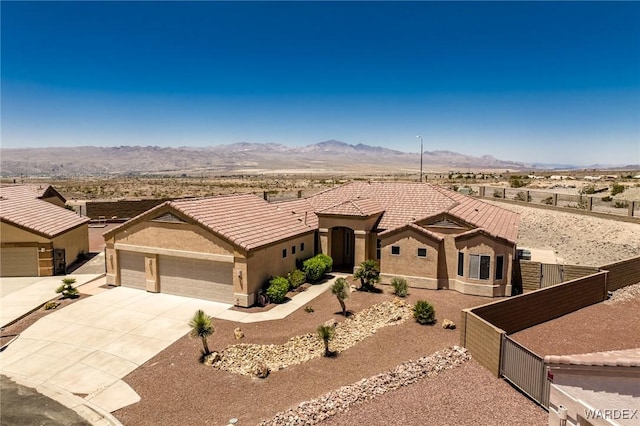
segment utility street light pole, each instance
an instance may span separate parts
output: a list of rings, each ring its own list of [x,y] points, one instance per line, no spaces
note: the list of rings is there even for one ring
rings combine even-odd
[[[422,182],[423,172],[423,140],[422,136],[415,136],[420,139],[421,144],[420,155],[420,177],[419,182]]]

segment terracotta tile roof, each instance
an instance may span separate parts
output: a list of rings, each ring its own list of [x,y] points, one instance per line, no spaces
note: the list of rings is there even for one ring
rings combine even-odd
[[[570,355],[565,355],[559,356],[553,355],[545,356],[544,361],[549,364],[569,365],[598,366],[640,367],[640,348],[633,348],[635,349],[620,350]]]
[[[316,213],[349,216],[356,216],[367,217],[384,211],[384,209],[374,200],[370,198],[357,198],[352,200],[342,201],[335,205],[322,210],[316,211]]]
[[[519,218],[518,214],[471,197],[434,185],[422,183],[392,182],[353,182],[306,197],[306,204],[300,200],[282,203],[283,209],[290,204],[299,213],[306,207],[308,213],[315,212],[325,213],[334,206],[360,199],[369,199],[375,202],[384,213],[377,227],[381,231],[394,229],[440,213],[446,213],[456,217],[474,226],[482,228],[489,234],[503,238],[513,243],[517,241]]]
[[[270,204],[261,197],[251,194],[234,194],[207,198],[169,201],[168,205],[201,224],[231,242],[247,250],[253,249],[291,237],[309,232],[316,228],[304,224],[303,220],[288,209],[282,209],[276,204]]]
[[[438,241],[441,241],[445,238],[419,225],[411,223],[401,227],[384,231],[378,234],[380,237],[394,233],[407,228],[415,230],[434,239]]]
[[[52,238],[68,230],[89,222],[89,218],[79,216],[74,212],[39,199],[46,191],[34,190],[33,186],[9,186],[0,188],[0,220],[19,226],[40,234],[48,238]]]

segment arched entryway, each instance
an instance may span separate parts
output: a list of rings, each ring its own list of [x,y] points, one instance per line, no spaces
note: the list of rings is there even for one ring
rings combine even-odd
[[[331,251],[330,255],[333,259],[334,264],[333,269],[337,271],[352,273],[354,265],[355,237],[353,229],[346,227],[335,227],[330,229],[331,235]]]

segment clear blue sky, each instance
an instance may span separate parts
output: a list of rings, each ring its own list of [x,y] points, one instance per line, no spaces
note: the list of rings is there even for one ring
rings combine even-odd
[[[331,139],[419,152],[416,135],[424,136],[425,150],[443,149],[474,155],[490,154],[502,159],[527,162],[600,163],[640,163],[640,3],[552,2],[531,3],[389,2],[109,2],[1,2],[2,148],[99,145],[206,146],[246,141],[304,145]]]

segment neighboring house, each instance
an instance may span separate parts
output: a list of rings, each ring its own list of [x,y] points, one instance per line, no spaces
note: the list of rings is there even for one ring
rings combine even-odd
[[[65,200],[52,186],[20,185],[0,187],[0,276],[48,276],[66,273],[66,265],[73,263],[81,255],[87,253],[89,249],[88,226],[89,219],[80,217],[74,212],[64,208]]]
[[[251,194],[235,194],[208,198],[168,201],[105,233],[107,274],[107,283],[166,293],[193,297],[247,306],[254,304],[257,291],[272,277],[286,274],[296,268],[296,260],[311,257],[314,253],[314,241],[315,229],[299,220],[290,212]]]
[[[296,260],[303,260],[320,251],[334,258],[334,268],[351,272],[365,259],[379,259],[383,281],[388,282],[394,277],[404,277],[412,287],[454,289],[463,293],[488,296],[511,295],[511,267],[515,256],[519,215],[508,210],[434,185],[415,183],[377,183],[355,182],[318,193],[309,197],[281,203],[270,203],[255,195],[241,194],[195,199],[169,201],[138,216],[104,234],[107,246],[107,283],[232,303],[241,306],[252,306],[259,290],[271,277],[285,275],[296,267]]]
[[[549,425],[640,425],[640,348],[632,349],[564,356],[547,356],[544,363],[548,365],[548,377],[551,382],[549,400]]]

